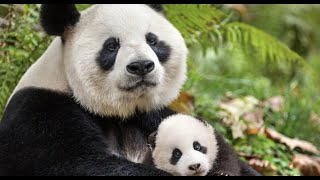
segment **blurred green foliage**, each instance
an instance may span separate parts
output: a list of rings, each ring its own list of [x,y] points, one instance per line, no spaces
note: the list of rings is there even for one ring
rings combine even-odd
[[[290,167],[291,159],[293,154],[285,145],[276,143],[272,139],[267,138],[263,135],[260,134],[255,136],[247,136],[244,138],[235,140],[233,143],[236,151],[257,156],[263,160],[270,162],[270,164],[276,167],[277,171],[275,172],[271,170],[266,169],[263,171],[264,175],[270,175],[268,176],[274,175],[291,176],[295,176],[300,175],[300,172]]]
[[[221,123],[221,119],[218,115],[219,110],[218,106],[218,102],[226,97],[227,92],[232,92],[235,96],[240,97],[251,95],[259,99],[265,100],[273,96],[280,95],[286,99],[283,112],[266,112],[264,119],[267,127],[274,128],[278,131],[290,137],[303,139],[311,142],[320,148],[320,125],[310,121],[310,115],[313,113],[320,115],[320,88],[319,84],[320,80],[320,62],[319,19],[319,10],[315,11],[320,5],[303,5],[303,8],[292,5],[250,5],[246,16],[236,17],[231,18],[252,25],[248,28],[256,27],[265,32],[270,33],[273,37],[286,44],[292,50],[298,52],[303,62],[299,61],[290,61],[289,58],[280,57],[272,60],[269,59],[265,60],[255,51],[248,51],[240,46],[246,46],[246,44],[233,43],[232,45],[219,47],[218,51],[209,46],[204,54],[201,47],[190,47],[189,78],[184,88],[196,96],[196,114],[206,119],[211,121],[215,128],[222,133],[228,138],[238,152],[248,152],[272,163],[278,169],[276,175],[299,175],[298,172],[289,166],[293,152],[292,152],[282,145],[275,143],[260,135],[251,137],[248,136],[240,140],[232,138],[230,128]],[[264,38],[260,38],[254,35],[261,44],[267,43]],[[298,19],[293,23],[295,27],[293,28],[291,15]],[[273,147],[269,155],[265,147]],[[270,45],[276,49],[278,46]],[[232,13],[236,16],[240,14]],[[281,15],[276,13],[277,10]],[[308,20],[303,20],[308,17]],[[301,43],[303,40],[303,47]]]
[[[264,160],[271,162],[277,169],[277,175],[300,175],[297,171],[289,166],[292,154],[284,145],[278,144],[261,135],[247,136],[242,139],[233,139],[229,128],[221,123],[221,119],[218,115],[218,102],[225,97],[228,92],[240,97],[251,95],[263,100],[276,95],[282,95],[285,99],[285,106],[283,112],[268,112],[264,118],[267,126],[273,128],[286,135],[310,141],[320,147],[320,125],[310,122],[310,113],[320,114],[320,30],[320,5],[248,5],[246,13],[242,14],[231,8],[226,8],[222,5],[165,5],[166,16],[181,32],[184,37],[189,48],[188,71],[188,80],[183,88],[191,92],[196,98],[195,114],[211,122],[218,131],[225,135],[234,146],[237,151],[260,156]],[[0,17],[7,20],[9,25],[0,29],[0,118],[11,93],[23,74],[41,55],[53,38],[44,34],[39,24],[39,5],[7,5],[0,7]],[[82,11],[91,5],[76,5]]]
[[[10,20],[8,26],[0,30],[0,81],[0,118],[3,111],[9,97],[9,96],[25,71],[30,67],[30,65],[38,59],[47,47],[51,41],[52,37],[47,36],[42,32],[38,22],[39,11],[40,5],[24,5],[20,6],[16,5],[9,5],[7,9],[7,14],[3,17]]]

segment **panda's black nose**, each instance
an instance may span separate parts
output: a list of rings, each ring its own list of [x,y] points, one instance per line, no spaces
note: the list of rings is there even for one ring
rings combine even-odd
[[[200,168],[201,165],[198,163],[196,164],[194,164],[189,166],[189,170],[196,171]]]
[[[143,76],[151,72],[154,68],[155,67],[154,62],[153,62],[149,60],[141,60],[133,62],[128,65],[127,66],[126,68],[129,73],[141,76]]]

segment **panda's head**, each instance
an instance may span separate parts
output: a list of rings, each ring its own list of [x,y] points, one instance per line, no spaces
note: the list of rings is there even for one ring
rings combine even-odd
[[[68,83],[75,99],[83,106],[92,112],[101,115],[126,117],[132,115],[136,110],[147,111],[165,106],[175,99],[186,78],[186,63],[187,49],[183,38],[177,29],[165,18],[160,5],[146,5],[142,4],[118,5],[94,5],[80,14],[74,5],[42,5],[41,22],[47,33],[61,36],[64,43],[64,66]]]
[[[156,133],[151,134],[149,138],[149,142],[152,148],[152,154],[153,162],[157,168],[164,170],[174,175],[183,176],[205,176],[211,169],[216,160],[218,151],[217,142],[212,126],[202,121],[186,115],[177,114],[169,117],[161,123]]]

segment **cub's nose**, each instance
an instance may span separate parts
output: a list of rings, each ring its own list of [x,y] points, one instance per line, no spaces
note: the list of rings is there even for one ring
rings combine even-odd
[[[200,167],[201,166],[200,163],[195,164],[191,165],[188,167],[190,169],[188,170],[197,171]]]
[[[147,60],[138,60],[140,61],[136,61],[129,64],[126,68],[129,73],[140,76],[143,76],[149,73],[153,70],[155,66],[153,61]]]

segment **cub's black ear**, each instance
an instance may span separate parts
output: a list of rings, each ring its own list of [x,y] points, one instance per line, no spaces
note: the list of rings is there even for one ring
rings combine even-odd
[[[151,133],[148,138],[148,143],[153,150],[155,147],[155,145],[157,133],[156,131],[152,133]]]
[[[160,4],[146,4],[157,12],[163,13],[164,10],[162,5]]]
[[[79,11],[77,10],[75,5],[73,4],[45,4],[41,6],[40,17],[41,24],[44,29],[49,35],[53,35],[62,36],[66,27],[71,26],[73,26],[79,21],[80,15]]]

